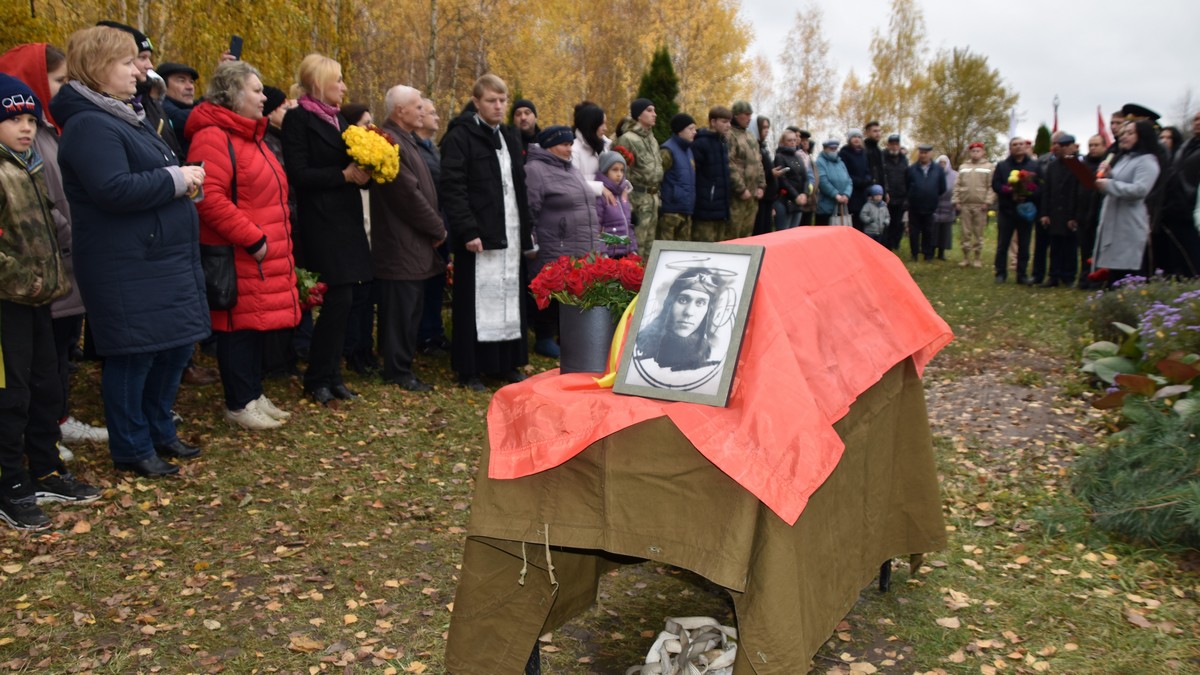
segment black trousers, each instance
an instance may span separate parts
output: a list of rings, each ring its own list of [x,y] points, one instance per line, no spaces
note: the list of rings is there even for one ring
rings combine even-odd
[[[1161,219],[1158,231],[1151,234],[1155,244],[1153,248],[1155,255],[1154,267],[1164,270],[1165,275],[1189,278],[1200,276],[1200,233],[1190,213],[1177,217],[1165,216]]]
[[[376,300],[373,281],[360,284],[354,284],[353,297],[343,347],[343,356],[348,357],[358,355],[369,357],[375,353],[372,341],[374,332]]]
[[[382,378],[386,382],[394,382],[412,374],[412,366],[424,304],[425,280],[387,280],[377,279],[374,283],[378,292],[379,314],[378,324],[380,349],[383,360]]]
[[[932,259],[934,254],[936,231],[933,213],[920,213],[914,210],[909,210],[909,232],[910,248],[912,259],[916,260],[919,254],[923,255],[926,261]]]
[[[71,348],[78,345],[83,327],[84,313],[52,319],[52,328],[58,366],[58,372],[62,387],[62,406],[59,416],[60,422],[70,415],[69,404],[69,396],[70,388],[69,375],[70,371],[69,358]]]
[[[253,330],[239,331],[215,331],[217,357],[227,410],[233,411],[242,410],[249,403],[263,395],[263,358],[268,332]]]
[[[1061,235],[1047,235],[1049,249],[1048,254],[1048,269],[1047,280],[1056,280],[1063,284],[1069,285],[1074,282],[1077,272],[1077,240],[1075,232],[1069,232]]]
[[[309,365],[304,377],[304,387],[308,391],[321,387],[329,387],[342,383],[341,361],[347,326],[352,306],[355,288],[358,284],[351,283],[330,286],[324,296],[324,300],[313,328],[309,351]]]
[[[1051,236],[1046,226],[1037,223],[1032,228],[1032,253],[1031,276],[1034,283],[1040,283],[1045,279],[1050,249]]]
[[[1026,280],[1029,259],[1030,239],[1032,223],[1022,218],[1015,213],[1010,213],[1000,210],[997,214],[998,235],[996,255],[994,261],[995,274],[1000,277],[1007,278],[1007,261],[1008,251],[1012,237],[1016,235],[1018,244],[1017,267],[1017,277],[1018,281]]]
[[[59,470],[61,466],[56,443],[60,440],[59,417],[63,404],[62,384],[59,374],[49,305],[34,307],[0,300],[0,348],[3,352],[5,385],[0,391],[0,490],[10,490],[18,484],[28,485],[28,476],[42,477]],[[24,465],[28,459],[28,474]]]
[[[904,215],[908,209],[904,200],[896,200],[888,205],[890,220],[884,235],[884,242],[887,247],[892,250],[898,250],[903,237],[904,229]]]

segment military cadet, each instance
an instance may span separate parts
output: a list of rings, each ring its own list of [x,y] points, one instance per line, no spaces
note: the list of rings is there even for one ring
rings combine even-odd
[[[758,142],[747,131],[753,109],[747,101],[736,101],[732,107],[732,128],[728,136],[731,200],[731,230],[729,238],[739,238],[751,236],[758,207],[758,201],[763,195],[766,183]]]
[[[636,224],[635,229],[640,252],[648,253],[656,235],[660,202],[659,191],[663,175],[659,144],[652,133],[657,117],[653,102],[644,98],[637,98],[630,105],[630,117],[623,119],[618,128],[618,137],[614,146],[623,146],[634,155],[634,161],[628,168],[628,179],[633,187],[630,201]]]

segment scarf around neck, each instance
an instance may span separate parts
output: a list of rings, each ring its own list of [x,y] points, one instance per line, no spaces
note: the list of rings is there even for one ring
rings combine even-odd
[[[141,105],[132,99],[122,100],[91,89],[78,80],[71,80],[65,86],[69,87],[87,99],[102,110],[136,127],[141,126],[145,116],[145,112]]]
[[[29,174],[34,175],[42,170],[43,164],[41,155],[32,147],[23,153],[19,153],[1,142],[0,144],[0,154],[11,158]]]
[[[338,108],[317,99],[306,93],[298,99],[300,107],[316,115],[321,119],[329,123],[340,131],[340,125],[338,121]]]

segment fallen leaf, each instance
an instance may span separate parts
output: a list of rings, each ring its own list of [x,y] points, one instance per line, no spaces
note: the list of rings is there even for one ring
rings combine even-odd
[[[878,672],[878,670],[873,664],[866,662],[856,662],[850,664],[850,671],[853,673],[863,673],[872,674]]]
[[[289,650],[303,653],[311,653],[323,649],[323,643],[306,636],[296,636],[291,638],[288,647]]]
[[[19,572],[23,567],[23,565],[19,563],[15,563],[11,564],[0,566],[0,570],[7,574],[15,574]]]
[[[950,617],[946,618],[940,618],[936,619],[935,623],[946,628],[956,629],[961,627],[961,623],[959,619],[955,617]]]
[[[1126,609],[1124,613],[1124,618],[1133,625],[1140,628],[1154,628],[1154,624],[1148,620],[1140,613],[1132,609]]]
[[[88,533],[93,529],[90,523],[86,519],[82,519],[76,523],[72,529],[72,532],[76,534],[83,534]]]
[[[217,630],[221,628],[221,623],[218,621],[210,619],[203,620],[203,625],[210,630]]]
[[[344,614],[343,619],[344,625],[347,625],[355,623],[358,621],[358,617],[353,614]]]

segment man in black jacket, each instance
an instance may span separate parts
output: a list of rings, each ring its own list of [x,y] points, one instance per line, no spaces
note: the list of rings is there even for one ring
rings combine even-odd
[[[521,254],[532,249],[531,224],[528,212],[522,145],[514,129],[502,125],[507,104],[508,86],[496,75],[486,74],[475,82],[470,104],[451,123],[441,143],[442,167],[439,195],[452,236],[455,271],[455,290],[452,308],[452,368],[457,372],[460,384],[476,391],[486,390],[479,377],[486,373],[508,383],[524,380],[520,368],[528,363],[524,296],[528,291]]]
[[[865,137],[864,144],[867,157],[868,167],[873,184],[878,184],[883,188],[886,196],[889,188],[887,175],[884,169],[883,150],[880,145],[882,134],[880,123],[876,121],[869,121],[864,128]]]
[[[933,218],[941,196],[946,190],[945,172],[940,165],[932,161],[932,145],[923,144],[918,147],[918,161],[909,167],[906,176],[906,191],[908,196],[910,243],[912,260],[916,262],[919,253],[923,255],[926,262],[932,261],[934,254],[934,223]]]
[[[728,151],[725,136],[731,127],[732,111],[724,106],[714,106],[709,113],[709,128],[698,131],[691,146],[695,167],[696,195],[692,221],[692,241],[715,242],[726,239],[730,216],[729,170]]]
[[[1039,230],[1038,237],[1047,239],[1048,267],[1042,287],[1068,286],[1073,283],[1076,271],[1076,241],[1079,183],[1064,160],[1075,158],[1075,137],[1061,131],[1054,139],[1052,151],[1056,160],[1045,164],[1045,184],[1041,202],[1044,208],[1038,219]],[[1039,282],[1043,272],[1035,261],[1033,282]]]
[[[882,154],[884,182],[887,186],[885,192],[888,202],[890,222],[885,235],[884,243],[890,250],[898,250],[904,231],[904,215],[908,208],[907,173],[909,165],[907,157],[901,150],[901,138],[899,134],[892,134],[887,138],[886,151]]]
[[[1009,143],[1010,155],[998,164],[993,175],[993,189],[998,195],[997,217],[998,229],[998,240],[994,265],[996,283],[1004,283],[1007,278],[1007,255],[1011,239],[1016,235],[1018,247],[1017,262],[1017,283],[1028,286],[1031,282],[1027,274],[1030,252],[1030,237],[1033,223],[1018,214],[1018,205],[1027,201],[1038,206],[1040,177],[1038,162],[1029,157],[1025,139],[1015,136]],[[1020,196],[1009,182],[1009,176],[1014,171],[1028,171],[1034,175],[1028,182],[1035,186],[1028,197]]]
[[[861,231],[862,225],[858,217],[859,213],[866,202],[868,189],[874,182],[871,175],[864,145],[864,136],[861,130],[851,129],[848,134],[847,144],[840,149],[838,153],[846,167],[852,182],[852,191],[848,207],[855,228]]]

